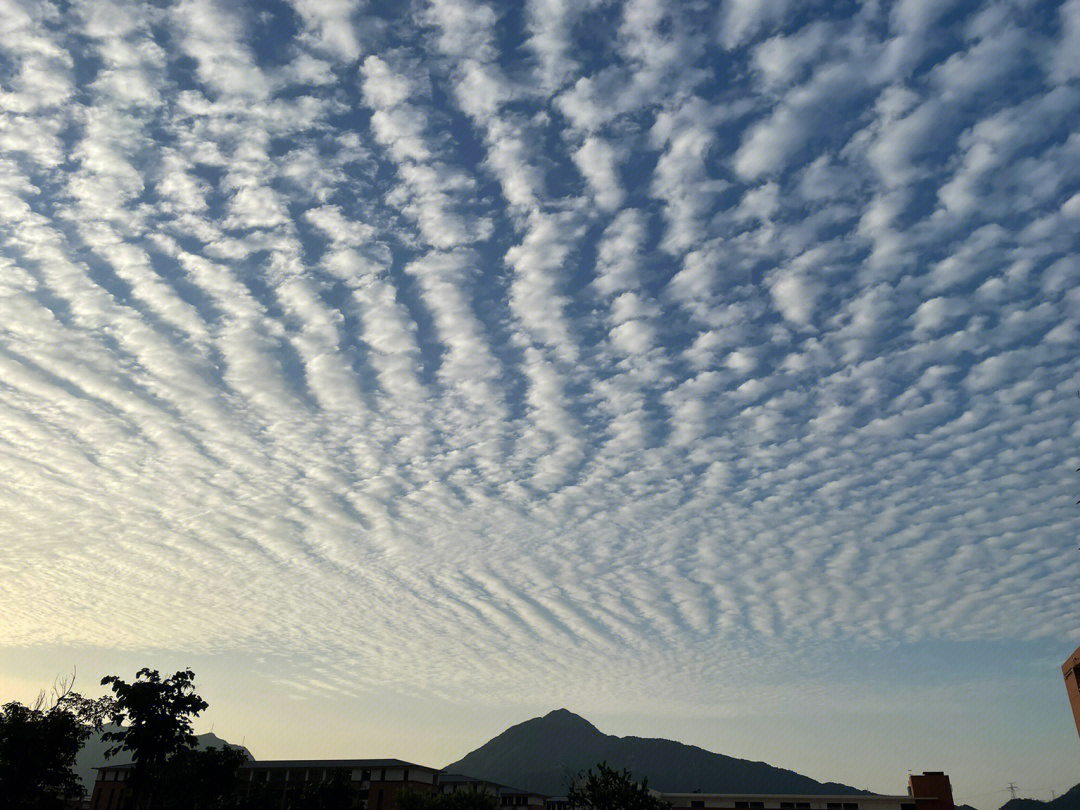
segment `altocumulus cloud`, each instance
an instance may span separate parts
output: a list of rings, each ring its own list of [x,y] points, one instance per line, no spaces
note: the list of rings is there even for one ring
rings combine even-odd
[[[1076,63],[1080,3],[983,3],[597,2],[434,0],[408,4],[307,0],[267,4],[0,0],[0,592],[2,644],[93,644],[128,649],[244,650],[303,660],[309,687],[346,690],[394,684],[449,697],[543,699],[568,683],[598,701],[660,695],[681,710],[715,709],[749,666],[780,666],[808,650],[938,640],[1027,640],[1080,631],[1073,592],[1080,565],[1070,552],[1080,377],[1080,88]]]

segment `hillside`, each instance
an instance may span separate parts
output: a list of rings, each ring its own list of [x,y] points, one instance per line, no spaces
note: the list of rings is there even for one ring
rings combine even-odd
[[[1033,799],[1014,799],[1006,802],[999,810],[1080,810],[1080,784],[1055,799],[1050,801],[1041,801]]]
[[[447,771],[465,774],[549,795],[565,795],[572,776],[602,761],[618,768],[627,768],[637,780],[647,776],[649,786],[662,791],[745,792],[766,793],[840,794],[862,792],[847,785],[820,782],[786,769],[709,752],[701,748],[665,739],[605,735],[585,719],[562,709],[511,727],[464,757],[446,767]]]

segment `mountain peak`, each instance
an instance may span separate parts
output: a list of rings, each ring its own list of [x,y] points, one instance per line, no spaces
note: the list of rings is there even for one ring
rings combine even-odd
[[[602,733],[594,725],[584,718],[564,708],[558,708],[541,717],[528,722],[539,722],[544,724],[557,726],[562,730],[575,729],[581,731],[587,731],[598,734]]]

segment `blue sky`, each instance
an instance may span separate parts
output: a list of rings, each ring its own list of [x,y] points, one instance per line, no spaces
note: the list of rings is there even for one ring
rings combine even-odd
[[[1079,750],[1057,667],[1080,641],[1077,533],[1080,454],[1080,0],[1054,3],[535,0],[492,4],[467,0],[123,3],[0,1],[0,686],[23,695],[75,664],[84,673],[199,664],[221,734],[246,739],[257,755],[399,755],[442,765],[511,723],[565,704],[612,732],[666,736],[883,791],[902,790],[908,768],[949,770],[960,795],[995,808],[1009,779],[1043,799],[1080,781]],[[314,717],[320,733],[295,733]]]

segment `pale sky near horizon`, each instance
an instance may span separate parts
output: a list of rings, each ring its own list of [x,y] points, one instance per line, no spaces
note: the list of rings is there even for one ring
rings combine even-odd
[[[304,0],[151,2],[0,0],[0,700],[29,696],[75,666],[90,687],[104,674],[193,666],[212,707],[204,722],[263,757],[394,755],[442,766],[512,724],[565,705],[609,733],[662,736],[883,792],[902,791],[908,769],[949,771],[959,798],[993,809],[1010,780],[1038,799],[1080,783],[1080,747],[1057,667],[1080,642],[1080,474],[1080,2],[716,0]]]

